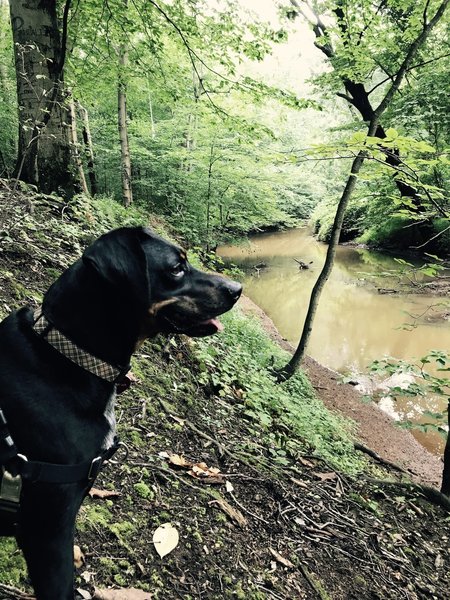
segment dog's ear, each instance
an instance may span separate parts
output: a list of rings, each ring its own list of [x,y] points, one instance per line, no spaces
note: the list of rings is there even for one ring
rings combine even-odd
[[[124,227],[110,232],[102,236],[86,249],[82,257],[83,264],[89,269],[94,271],[100,277],[118,291],[127,295],[132,294],[138,302],[148,306],[150,302],[150,286],[146,254],[143,248],[143,242],[151,235],[148,229],[141,227]]]

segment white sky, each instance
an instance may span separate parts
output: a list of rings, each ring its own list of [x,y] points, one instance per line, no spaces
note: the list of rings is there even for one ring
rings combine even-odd
[[[258,73],[263,76],[270,77],[275,74],[284,81],[277,81],[285,84],[282,86],[288,88],[302,95],[306,95],[310,89],[305,82],[310,76],[324,71],[326,67],[323,55],[314,45],[315,36],[308,25],[304,23],[301,17],[296,19],[290,24],[285,22],[281,24],[278,19],[277,0],[237,0],[240,5],[254,13],[257,19],[269,21],[274,28],[282,27],[290,32],[287,43],[275,44],[273,54],[266,57],[262,63],[253,63],[251,69],[253,73]]]

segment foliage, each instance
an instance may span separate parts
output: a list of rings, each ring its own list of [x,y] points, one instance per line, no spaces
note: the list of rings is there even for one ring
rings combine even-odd
[[[443,398],[448,404],[450,395],[450,380],[447,375],[450,371],[450,355],[447,351],[433,350],[415,362],[401,360],[390,358],[374,361],[370,367],[371,374],[378,376],[391,376],[397,374],[406,374],[411,376],[412,380],[405,386],[391,388],[389,393],[395,401],[400,397],[415,397],[428,398],[431,406],[436,405],[436,398]],[[422,416],[429,418],[429,422],[421,423],[414,423],[408,420],[402,421],[405,427],[418,429],[425,432],[430,429],[437,431],[446,438],[448,434],[447,420],[448,422],[448,406],[445,411],[425,409]]]
[[[220,337],[210,340],[206,339],[197,342],[195,352],[200,368],[199,383],[210,385],[219,396],[239,398],[243,417],[256,422],[266,430],[266,437],[271,440],[276,462],[284,463],[286,453],[292,455],[301,450],[310,449],[338,468],[351,472],[357,472],[362,466],[355,454],[348,427],[341,418],[328,412],[317,398],[303,373],[299,372],[283,385],[277,384],[276,376],[269,368],[272,364],[285,361],[287,354],[269,339],[256,321],[234,312],[221,318],[226,326]]]
[[[340,242],[343,242],[356,239],[363,232],[367,213],[367,204],[362,200],[354,200],[348,206],[344,219],[340,238]],[[325,242],[329,241],[333,224],[336,205],[326,201],[322,201],[315,209],[311,216],[311,220],[314,232],[319,240]]]

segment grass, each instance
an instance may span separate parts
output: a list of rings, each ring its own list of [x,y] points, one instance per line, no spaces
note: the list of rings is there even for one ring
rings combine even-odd
[[[349,421],[330,412],[316,396],[306,376],[300,371],[284,384],[278,384],[272,370],[272,366],[281,365],[289,360],[289,355],[272,341],[255,318],[246,316],[236,309],[221,318],[226,328],[220,336],[197,341],[194,352],[200,368],[199,382],[204,385],[210,385],[219,396],[239,398],[239,407],[245,417],[253,421],[273,451],[273,460],[279,464],[287,463],[286,455],[298,451],[307,451],[319,455],[336,468],[351,473],[359,472],[365,465],[355,452],[351,433],[352,425]]]

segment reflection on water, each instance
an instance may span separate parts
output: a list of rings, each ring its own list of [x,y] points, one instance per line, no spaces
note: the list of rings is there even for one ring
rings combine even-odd
[[[424,356],[430,349],[447,350],[450,346],[450,322],[437,318],[409,331],[402,329],[403,324],[412,322],[411,315],[437,315],[442,299],[434,296],[379,293],[378,288],[392,288],[392,281],[384,278],[373,279],[370,275],[376,275],[399,267],[392,257],[373,251],[339,246],[337,250],[335,265],[332,274],[323,291],[307,352],[321,363],[338,371],[364,371],[373,360],[387,355],[407,359]],[[312,288],[325,260],[326,246],[318,242],[304,229],[253,236],[248,245],[219,247],[218,252],[224,259],[233,262],[245,270],[244,292],[271,317],[282,335],[296,346],[300,335]],[[309,265],[309,269],[300,270],[294,259],[300,260]],[[441,444],[439,439],[425,445]],[[266,267],[253,269],[262,262]]]

